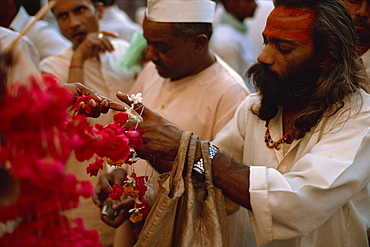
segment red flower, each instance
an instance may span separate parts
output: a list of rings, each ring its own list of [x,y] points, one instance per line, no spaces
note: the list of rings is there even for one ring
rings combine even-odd
[[[135,175],[136,187],[138,191],[139,189],[139,198],[143,198],[146,193],[147,189],[146,183],[148,178],[148,176],[142,176],[136,177]]]
[[[88,165],[88,167],[86,169],[87,173],[91,175],[89,176],[97,176],[98,172],[103,169],[103,164],[104,160],[103,159],[99,157],[95,157],[96,161]]]
[[[113,116],[113,118],[114,122],[118,123],[122,126],[124,126],[128,119],[129,118],[127,113],[121,112],[117,113]]]
[[[112,187],[113,190],[110,194],[109,192],[109,197],[113,200],[119,200],[123,194],[123,186],[118,184],[114,184]]]
[[[138,211],[143,215],[144,218],[147,214],[148,214],[150,210],[150,206],[148,202],[147,201],[142,199],[142,200],[139,201],[143,204],[135,204],[135,208],[143,208]]]
[[[142,146],[143,144],[142,136],[146,130],[140,129],[138,129],[134,130],[134,127],[132,127],[127,131],[126,132],[126,136],[129,138],[131,146],[134,148],[137,148]]]

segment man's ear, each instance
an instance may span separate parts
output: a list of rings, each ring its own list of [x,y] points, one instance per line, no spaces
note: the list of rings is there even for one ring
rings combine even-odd
[[[103,3],[101,2],[100,1],[96,7],[98,14],[99,21],[100,20],[104,18],[105,7]]]
[[[209,40],[207,36],[204,34],[199,34],[193,38],[194,48],[195,52],[198,53],[203,53],[206,48],[207,50]]]

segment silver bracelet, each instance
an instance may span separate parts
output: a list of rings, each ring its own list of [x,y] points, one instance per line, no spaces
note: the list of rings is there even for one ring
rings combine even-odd
[[[214,145],[210,145],[209,148],[209,157],[211,161],[212,161],[212,160],[217,153],[218,153],[219,149],[219,148]]]
[[[203,158],[199,158],[201,159],[196,163],[193,166],[193,170],[194,170],[199,173],[202,174],[204,173],[204,162]],[[213,145],[210,145],[209,148],[209,157],[211,161],[213,161],[212,160],[219,150],[219,148]]]

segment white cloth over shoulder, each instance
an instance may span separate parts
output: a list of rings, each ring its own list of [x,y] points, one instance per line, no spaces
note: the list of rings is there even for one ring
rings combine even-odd
[[[40,20],[35,23],[25,35],[30,39],[35,46],[38,51],[40,55],[40,59],[56,54],[68,48],[71,44],[58,30],[51,26],[47,21]],[[24,7],[20,7],[20,8],[16,16],[9,27],[18,32],[20,32],[24,27],[33,17],[29,16]]]
[[[40,58],[38,52],[31,41],[27,37],[23,36],[18,42],[15,53],[16,59],[16,63],[9,68],[7,75],[7,83],[12,83],[17,81],[24,82],[32,75],[39,75],[40,73],[38,66]],[[0,27],[0,49],[3,50],[10,45],[11,42],[17,38],[19,34],[7,28]]]

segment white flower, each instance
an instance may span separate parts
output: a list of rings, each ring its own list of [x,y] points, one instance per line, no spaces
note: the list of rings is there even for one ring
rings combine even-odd
[[[132,108],[133,106],[133,105],[138,103],[142,103],[143,98],[142,97],[142,93],[138,93],[136,94],[132,94],[127,98],[131,101],[133,101]]]
[[[145,208],[145,206],[142,206],[144,207],[130,209],[129,212],[130,213],[134,212],[137,213],[141,210]],[[142,204],[140,201],[139,204]]]

